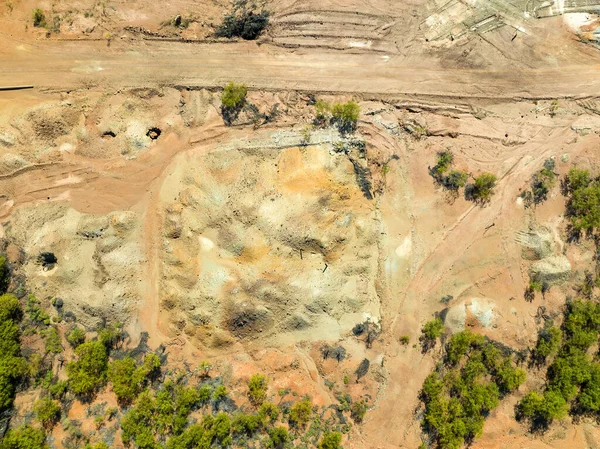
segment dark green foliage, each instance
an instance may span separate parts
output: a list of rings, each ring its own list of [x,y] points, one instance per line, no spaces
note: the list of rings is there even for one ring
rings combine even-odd
[[[156,355],[150,353],[146,358],[142,366],[136,366],[135,360],[130,357],[126,357],[121,360],[116,360],[109,365],[108,372],[108,378],[112,384],[114,393],[121,404],[129,404],[139,395],[147,381],[160,366],[160,361]]]
[[[50,394],[53,399],[58,399],[58,400],[62,399],[68,390],[68,382],[66,381],[59,381],[49,387],[48,390]]]
[[[455,196],[457,195],[459,189],[466,186],[468,178],[468,176],[466,172],[458,170],[450,170],[454,159],[452,152],[448,150],[438,153],[438,159],[436,165],[433,167],[429,167],[429,173],[434,178],[435,182],[451,192]]]
[[[90,396],[106,383],[108,366],[108,355],[106,347],[101,341],[92,341],[81,344],[75,351],[78,360],[70,362],[66,365],[66,370],[69,377],[69,387],[75,394],[83,396]]]
[[[106,347],[107,351],[115,348],[123,341],[126,336],[121,323],[116,322],[104,327],[98,331],[98,338],[102,344]]]
[[[422,387],[421,397],[425,404],[425,412],[423,420],[423,428],[430,435],[440,448],[456,449],[482,433],[485,416],[498,405],[500,397],[513,391],[525,381],[525,373],[514,366],[510,356],[506,355],[491,342],[486,342],[483,336],[464,331],[453,336],[446,346],[446,365],[440,365],[437,370],[427,377]]]
[[[258,407],[263,403],[267,396],[268,380],[265,375],[255,374],[250,378],[248,382],[248,386],[249,390],[248,395],[250,401],[253,405]]]
[[[531,183],[531,188],[534,204],[539,204],[546,200],[550,189],[555,185],[556,177],[555,173],[553,172],[554,168],[554,160],[548,160],[543,169],[533,175]]]
[[[312,403],[309,398],[306,398],[296,403],[290,408],[289,419],[290,424],[295,427],[300,428],[304,428],[308,423],[312,415]]]
[[[459,170],[452,170],[448,175],[441,178],[440,183],[447,189],[453,191],[457,191],[461,188],[466,186],[468,178],[467,173]]]
[[[589,186],[592,181],[589,171],[584,169],[580,169],[573,167],[566,176],[563,183],[564,191],[567,195],[571,195],[574,192],[585,188]]]
[[[483,173],[475,179],[473,183],[468,190],[467,199],[474,201],[475,203],[484,204],[489,202],[494,193],[494,188],[495,188],[497,179],[495,175],[488,173]]]
[[[77,348],[80,345],[85,342],[85,333],[82,329],[78,327],[75,327],[69,331],[66,335],[66,338],[69,343],[73,348]]]
[[[278,407],[274,404],[270,402],[264,402],[260,407],[258,412],[262,419],[265,424],[271,424],[276,422],[279,417],[280,412]]]
[[[9,430],[0,444],[0,449],[49,449],[49,447],[46,443],[46,436],[43,430],[33,428],[29,426],[24,426],[19,428]]]
[[[567,216],[569,217],[573,231],[575,235],[582,232],[589,234],[593,234],[600,225],[600,179],[591,177],[589,171],[575,168],[572,168],[563,181],[563,192],[568,196],[567,207]]]
[[[56,327],[52,326],[47,329],[44,333],[45,341],[45,348],[47,353],[58,354],[63,352],[63,348],[61,342],[60,336]]]
[[[245,1],[235,8],[233,12],[225,16],[223,22],[217,29],[215,33],[215,37],[223,37],[227,38],[240,37],[246,40],[254,40],[258,38],[264,29],[268,26],[270,13],[266,10],[258,11],[253,7],[248,7]]]
[[[351,407],[351,416],[354,421],[358,423],[362,422],[366,413],[368,409],[368,404],[364,400],[360,400],[353,403]]]
[[[524,417],[530,419],[534,427],[542,427],[546,426],[555,419],[560,419],[566,416],[568,410],[567,403],[561,394],[548,390],[543,395],[534,391],[527,394],[519,403],[517,407],[517,412],[520,417]]]
[[[187,425],[188,417],[191,412],[202,405],[199,392],[196,388],[186,388],[171,381],[166,381],[161,390],[154,395],[149,392],[144,392],[139,395],[133,408],[124,416],[121,422],[123,443],[128,444],[133,441],[138,448],[156,448],[160,438],[164,439],[169,435],[179,435],[183,433]],[[186,438],[192,438],[194,434],[189,435],[181,440],[177,439],[172,443],[174,448],[185,447]]]
[[[31,323],[36,326],[43,325],[50,325],[50,317],[40,306],[40,301],[32,295],[28,295],[26,303],[25,309],[29,317]]]
[[[537,363],[543,363],[548,356],[555,355],[561,347],[562,341],[562,333],[559,328],[552,326],[540,330],[536,346],[533,352],[533,356]]]
[[[271,445],[275,449],[283,449],[289,440],[289,434],[286,428],[280,426],[273,429],[269,431],[269,437]]]
[[[4,293],[7,291],[10,279],[10,273],[9,269],[8,264],[4,256],[0,256],[0,293]]]
[[[342,440],[342,435],[338,432],[327,432],[323,437],[321,441],[318,446],[319,449],[336,449],[340,448],[341,438]]]
[[[263,421],[260,415],[250,415],[241,413],[234,416],[231,425],[232,433],[244,435],[250,437],[262,428],[263,424]]]
[[[422,346],[423,353],[428,351],[435,346],[437,339],[441,337],[443,333],[444,329],[444,325],[443,321],[439,318],[435,318],[428,322],[423,326],[422,330],[422,334],[420,339]]]
[[[422,332],[424,337],[430,340],[434,340],[438,338],[442,335],[444,328],[444,323],[440,318],[436,318],[426,323],[423,327]]]
[[[41,9],[38,8],[34,9],[32,14],[33,22],[34,27],[45,27],[46,25],[46,20],[44,12]]]
[[[212,396],[212,400],[216,403],[218,403],[227,397],[228,393],[227,389],[224,385],[220,385],[213,391]]]
[[[519,403],[517,409],[519,417],[529,419],[533,428],[546,427],[555,419],[559,419],[565,416],[571,403],[571,412],[577,414],[597,414],[600,409],[600,365],[588,355],[589,348],[597,343],[600,326],[600,303],[578,299],[568,302],[562,332],[552,327],[542,331],[533,355],[542,361],[551,354],[558,353],[547,371],[547,385],[545,393],[531,392]],[[577,186],[577,180],[572,183]]]
[[[27,373],[28,369],[25,359],[20,356],[20,332],[18,324],[22,316],[22,313],[17,298],[9,294],[3,294],[0,298],[0,413],[12,407],[16,386],[22,377]]]
[[[50,429],[58,422],[60,418],[61,412],[60,406],[55,402],[48,398],[44,398],[37,401],[33,406],[33,410],[37,419],[42,425],[45,429]]]

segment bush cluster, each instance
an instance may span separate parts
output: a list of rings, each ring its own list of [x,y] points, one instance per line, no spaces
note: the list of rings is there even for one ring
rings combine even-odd
[[[26,361],[21,355],[19,323],[22,317],[22,313],[18,299],[14,296],[10,294],[5,294],[0,296],[0,412],[3,412],[11,408],[14,400],[16,387],[23,376],[25,376],[28,369]]]
[[[315,104],[315,125],[318,126],[334,125],[338,127],[339,131],[343,134],[354,132],[357,127],[358,120],[360,116],[360,107],[355,101],[349,101],[345,103],[338,102],[331,105],[323,100],[318,100]]]
[[[567,208],[567,214],[574,231],[578,233],[583,232],[593,235],[600,225],[600,179],[591,177],[589,171],[576,168],[572,168],[567,175],[563,183],[563,189],[568,197]]]
[[[586,300],[576,299],[567,303],[562,332],[554,326],[541,331],[536,347],[533,353],[534,360],[543,363],[549,355],[557,354],[547,370],[547,386],[543,394],[535,391],[528,393],[517,406],[518,417],[529,420],[533,428],[545,428],[555,419],[560,419],[568,413],[599,416],[600,408],[600,363],[594,361],[588,353],[589,348],[597,342],[600,329],[600,304]]]
[[[439,448],[455,449],[472,440],[482,433],[485,416],[497,406],[501,397],[515,390],[525,379],[525,372],[515,367],[511,355],[483,337],[467,330],[454,335],[447,344],[444,363],[426,378],[422,388],[421,397],[425,405],[425,410],[422,426]]]
[[[264,29],[268,26],[269,22],[270,12],[266,10],[257,11],[253,6],[248,7],[245,1],[241,3],[229,14],[225,16],[222,24],[217,29],[215,33],[215,37],[222,37],[230,39],[236,37],[240,37],[246,40],[254,40],[258,38]]]

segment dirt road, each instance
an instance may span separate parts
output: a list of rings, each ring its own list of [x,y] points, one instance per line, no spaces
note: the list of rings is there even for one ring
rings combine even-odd
[[[117,41],[108,46],[106,41],[72,41],[40,40],[27,44],[9,39],[1,44],[0,85],[33,84],[39,88],[66,90],[99,86],[103,88],[119,88],[155,84],[197,87],[217,87],[232,79],[243,81],[251,87],[265,89],[292,89],[327,92],[341,92],[496,98],[549,98],[597,96],[600,91],[600,56],[590,60],[588,64],[557,67],[549,64],[545,67],[525,70],[501,70],[445,69],[434,59],[424,57],[418,65],[401,57],[376,54],[329,53],[325,52],[301,54],[265,45],[258,47],[253,43],[223,44],[193,44],[178,42],[140,41]]]

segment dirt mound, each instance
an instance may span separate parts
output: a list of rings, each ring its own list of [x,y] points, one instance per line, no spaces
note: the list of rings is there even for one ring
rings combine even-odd
[[[518,232],[516,240],[523,248],[523,258],[529,260],[539,260],[550,256],[555,252],[556,247],[553,234],[549,229],[541,227]]]
[[[571,272],[571,262],[564,256],[553,256],[541,260],[533,264],[531,268],[532,278],[552,285],[555,284],[560,284],[565,282],[570,278]]]

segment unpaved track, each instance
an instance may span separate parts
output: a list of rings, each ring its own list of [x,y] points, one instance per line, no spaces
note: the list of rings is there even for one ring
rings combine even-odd
[[[521,70],[501,70],[443,69],[432,59],[424,57],[419,67],[399,57],[368,54],[331,53],[327,52],[299,54],[265,45],[258,47],[253,43],[225,44],[198,44],[150,41],[117,41],[108,46],[105,41],[70,41],[40,40],[28,45],[8,38],[1,46],[0,85],[33,84],[39,88],[66,90],[97,87],[108,89],[160,84],[193,87],[217,87],[232,79],[242,81],[251,87],[263,89],[295,89],[308,91],[395,94],[411,94],[429,96],[496,98],[529,98],[594,97],[600,95],[600,58],[590,58],[589,64]]]

